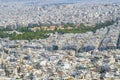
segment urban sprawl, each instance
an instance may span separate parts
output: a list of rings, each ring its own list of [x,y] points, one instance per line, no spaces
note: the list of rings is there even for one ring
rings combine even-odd
[[[104,4],[88,5],[72,4],[62,5],[40,6],[34,6],[19,4],[10,5],[3,3],[0,6],[0,32],[6,36],[1,35],[0,42],[0,80],[120,80],[120,4]],[[28,37],[24,35],[28,34],[30,36],[28,33],[33,33],[37,35],[35,39],[34,38],[25,38]],[[40,30],[48,36],[44,38],[39,38]],[[8,27],[10,27],[13,31],[9,30]],[[14,36],[15,35],[14,39],[9,39]]]

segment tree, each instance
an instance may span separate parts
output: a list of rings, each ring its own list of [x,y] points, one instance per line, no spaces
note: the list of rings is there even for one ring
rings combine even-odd
[[[20,32],[30,32],[32,30],[28,29],[28,27],[21,27],[17,30]]]

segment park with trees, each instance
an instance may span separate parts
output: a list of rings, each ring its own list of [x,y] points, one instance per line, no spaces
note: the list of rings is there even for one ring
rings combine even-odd
[[[107,27],[108,26],[112,25],[116,22],[112,20],[111,21],[107,21],[103,23],[96,23],[96,24],[91,26],[87,26],[83,23],[80,23],[80,25],[77,25],[73,23],[64,23],[61,25],[65,28],[64,29],[60,29],[50,30],[42,30],[42,29],[35,31],[35,32],[29,29],[29,27],[21,27],[17,29],[16,30],[16,31],[21,32],[22,32],[22,34],[18,34],[15,32],[10,34],[5,32],[10,31],[12,31],[12,29],[8,28],[0,28],[0,37],[3,38],[7,38],[7,37],[12,40],[27,40],[38,39],[42,38],[41,39],[49,37],[49,34],[52,33],[54,34],[56,32],[64,34],[65,33],[84,33],[90,31],[94,32],[98,29]],[[68,31],[67,27],[72,27],[72,29],[69,29]]]

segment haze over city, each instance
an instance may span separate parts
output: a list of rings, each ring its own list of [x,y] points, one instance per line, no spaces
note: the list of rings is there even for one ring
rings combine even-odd
[[[27,2],[25,3],[29,2],[27,3],[34,2],[38,2],[37,5],[38,3],[42,4],[46,4],[57,3],[55,4],[60,3],[82,3],[80,4],[85,3],[116,3],[120,2],[119,0],[0,0],[2,2]]]

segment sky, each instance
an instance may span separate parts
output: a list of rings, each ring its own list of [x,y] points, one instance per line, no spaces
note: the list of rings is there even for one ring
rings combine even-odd
[[[42,4],[46,4],[57,3],[116,3],[120,2],[120,0],[0,0],[0,1],[13,2],[17,2],[15,1],[20,2],[38,2]]]

